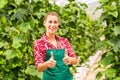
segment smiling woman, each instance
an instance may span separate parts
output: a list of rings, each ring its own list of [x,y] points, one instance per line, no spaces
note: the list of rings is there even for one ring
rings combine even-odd
[[[34,50],[35,64],[37,68],[38,71],[44,71],[43,78],[43,80],[56,80],[57,77],[57,80],[72,80],[72,76],[69,70],[69,65],[76,64],[77,64],[77,59],[75,53],[74,53],[70,44],[68,40],[67,39],[56,35],[57,29],[58,31],[59,23],[59,18],[57,13],[55,12],[48,12],[46,15],[44,22],[44,25],[46,29],[46,31],[43,35],[41,39],[36,40],[34,43]],[[67,75],[64,75],[65,74]]]
[[[51,40],[53,35],[54,38],[54,34],[55,35],[59,25],[59,20],[58,16],[55,12],[51,13],[50,12],[46,15],[46,19],[44,21],[44,25],[46,28],[46,33],[49,37],[50,35],[51,37],[50,36]],[[51,14],[51,15],[50,16],[50,14]]]

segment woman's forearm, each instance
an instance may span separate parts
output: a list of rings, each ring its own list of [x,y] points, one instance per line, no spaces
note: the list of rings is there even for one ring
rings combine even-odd
[[[48,64],[49,66],[49,62],[47,60],[46,62],[38,64],[37,69],[40,73],[41,72],[45,70],[49,67]],[[75,57],[71,57],[71,64],[76,65],[78,61],[79,60]]]
[[[72,57],[71,60],[71,64],[76,65],[78,61],[79,60],[75,57]]]
[[[37,69],[40,73],[41,72],[47,69],[48,68],[48,64],[49,63],[46,62],[38,64]]]

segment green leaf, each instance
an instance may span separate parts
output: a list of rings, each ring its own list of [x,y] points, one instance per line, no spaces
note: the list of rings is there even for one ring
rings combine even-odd
[[[46,0],[32,0],[36,3],[40,1],[43,2],[46,2]],[[49,0],[47,0],[47,1],[48,1]]]
[[[99,22],[102,23],[103,23],[106,18],[108,15],[109,14],[103,13],[102,12],[100,19],[99,17]]]
[[[36,15],[40,20],[45,14],[45,13],[41,11],[41,12],[34,13],[34,15]]]
[[[8,2],[8,0],[0,0],[0,9],[4,7]]]
[[[103,4],[109,1],[110,0],[99,0],[100,3]]]
[[[112,64],[110,63],[115,60],[114,56],[113,55],[109,55],[105,57],[99,62],[105,66],[110,65],[108,64]]]
[[[6,63],[5,59],[1,58],[0,59],[0,64],[5,64]]]
[[[3,79],[1,80],[14,80],[15,75],[14,74],[12,71],[8,73],[5,73]]]
[[[101,48],[107,44],[108,43],[104,40],[102,41],[98,41],[100,42],[96,43],[95,47],[97,48]]]
[[[120,7],[120,0],[118,0],[118,3]]]
[[[11,61],[11,68],[15,68],[19,66],[19,67],[23,66],[23,62],[20,61],[24,58],[20,59],[19,56],[16,57]]]
[[[8,42],[2,41],[0,43],[0,48],[7,46],[8,46]]]
[[[21,31],[26,33],[27,31],[31,29],[30,23],[21,23],[19,26],[19,28]]]
[[[117,10],[117,6],[115,5],[110,5],[109,8],[111,11],[116,10]]]
[[[25,78],[21,77],[19,77],[18,80],[25,80]]]
[[[25,73],[33,76],[37,76],[38,78],[42,78],[43,73],[42,72],[38,72],[35,66],[34,65],[30,65],[30,67],[29,65],[25,71]]]
[[[116,73],[116,70],[111,68],[109,69],[107,69],[101,73],[105,74],[107,77],[111,78],[115,77]]]
[[[5,55],[6,55],[6,59],[8,59],[8,60],[13,58],[17,56],[17,53],[12,50],[6,50]]]
[[[36,3],[41,0],[32,0]]]
[[[110,11],[107,13],[117,18],[118,16],[118,11],[116,10],[112,11]]]
[[[11,20],[13,20],[17,19],[21,21],[22,22],[26,19],[25,15],[27,11],[25,10],[27,9],[17,9],[17,10],[14,14],[13,16],[12,14]]]
[[[23,1],[24,0],[14,0],[17,5],[20,5]]]
[[[115,77],[117,78],[113,79],[114,80],[120,80],[120,77]]]
[[[120,39],[118,38],[114,38],[116,39],[110,39],[109,42],[113,47],[113,48],[115,52],[119,51],[120,47]]]
[[[13,41],[12,46],[13,47],[16,49],[20,47],[21,47],[21,43],[24,43],[25,41],[25,37],[24,39],[23,35],[21,35],[13,37]]]
[[[14,37],[13,40],[13,42],[12,47],[16,48],[16,49],[20,47],[21,47],[21,45],[20,41],[18,37]]]
[[[114,29],[113,29],[116,36],[119,34],[120,34],[120,26],[115,26]]]
[[[33,76],[37,75],[37,69],[36,71],[35,66],[31,65],[30,66],[29,65],[25,71],[26,74],[29,74]]]
[[[98,80],[99,80],[102,76],[101,72],[99,72],[96,77],[97,79]]]
[[[0,16],[0,21],[4,24],[8,23],[7,22],[5,16]]]
[[[0,55],[4,55],[4,52],[2,51],[0,51]]]
[[[0,47],[1,49],[4,45],[4,43],[2,42],[0,42]]]

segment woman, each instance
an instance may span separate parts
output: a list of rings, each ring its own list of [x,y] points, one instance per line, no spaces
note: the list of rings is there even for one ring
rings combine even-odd
[[[56,35],[57,30],[59,26],[59,18],[57,13],[55,12],[48,12],[46,15],[46,16],[44,20],[44,25],[46,29],[46,31],[41,38],[35,41],[34,44],[34,50],[35,64],[37,68],[38,71],[44,71],[43,78],[43,80],[72,80],[72,75],[70,73],[69,69],[69,65],[76,64],[77,64],[77,61],[76,56],[73,51],[71,46],[70,45],[69,41],[67,39]]]

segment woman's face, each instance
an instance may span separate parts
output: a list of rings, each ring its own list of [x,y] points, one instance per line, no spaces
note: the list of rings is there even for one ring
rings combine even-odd
[[[57,16],[53,15],[48,15],[46,20],[44,21],[44,25],[46,28],[46,33],[49,34],[55,34],[57,31],[59,25],[59,21]]]

